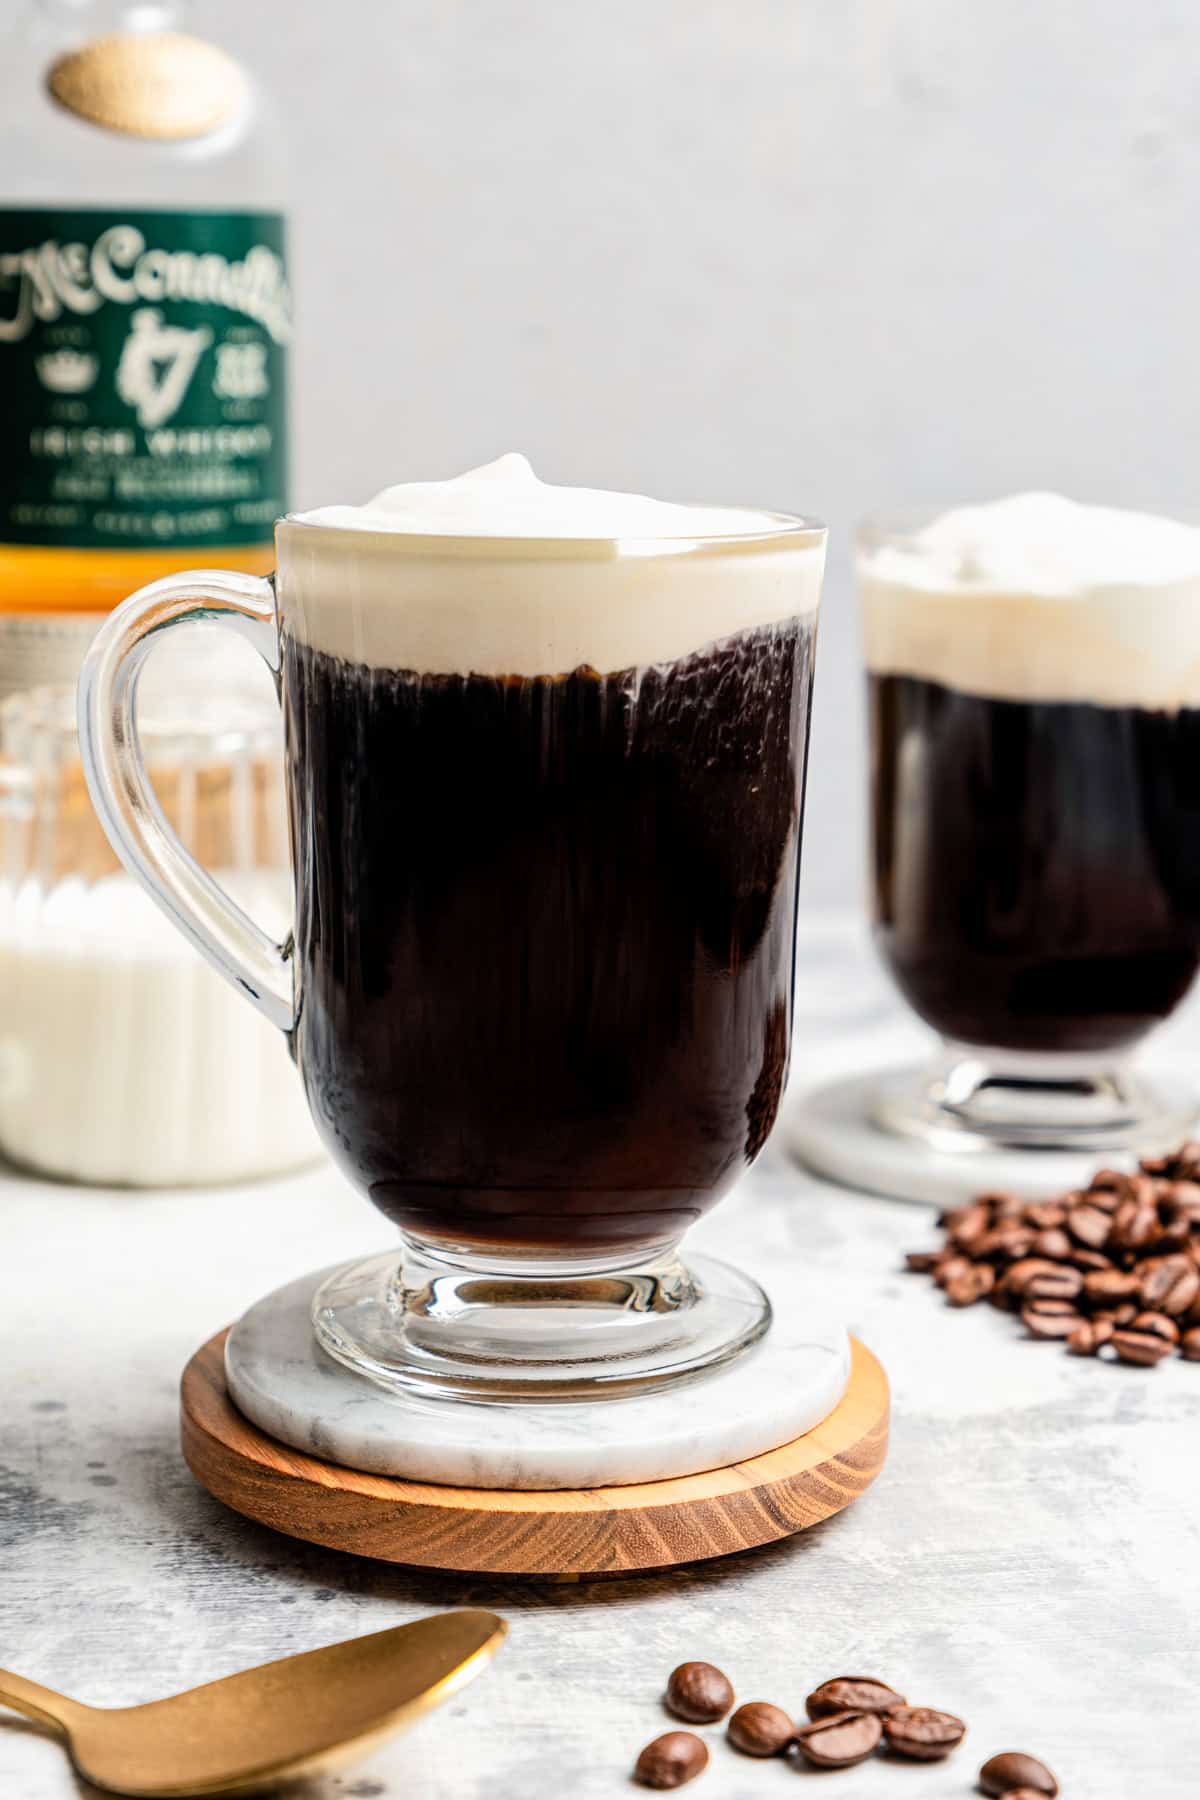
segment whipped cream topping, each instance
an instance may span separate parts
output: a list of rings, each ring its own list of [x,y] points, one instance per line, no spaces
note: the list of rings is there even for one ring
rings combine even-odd
[[[296,641],[356,664],[422,673],[557,675],[588,665],[604,673],[669,662],[740,632],[815,613],[819,600],[825,537],[823,529],[771,512],[684,505],[632,494],[544,484],[523,457],[514,454],[449,481],[404,484],[386,489],[363,507],[332,506],[287,518],[277,527],[277,588],[284,631]]]
[[[873,673],[909,674],[978,694],[1000,698],[1142,706],[1170,710],[1200,703],[1200,528],[1155,515],[1079,504],[1056,494],[1028,493],[949,511],[907,536],[868,534],[858,558],[867,663]]]
[[[445,481],[406,483],[388,487],[362,506],[332,506],[293,516],[298,522],[356,531],[499,538],[579,539],[674,538],[755,534],[778,529],[781,519],[767,512],[686,505],[628,493],[542,483],[523,454],[507,453],[490,463]]]

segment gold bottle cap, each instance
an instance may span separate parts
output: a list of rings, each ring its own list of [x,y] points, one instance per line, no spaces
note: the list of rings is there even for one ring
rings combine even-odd
[[[228,121],[244,102],[247,80],[238,63],[220,48],[185,34],[156,32],[117,34],[98,39],[60,58],[50,69],[46,82],[53,98],[66,109],[91,122],[114,131],[140,137],[175,140],[205,135]]]

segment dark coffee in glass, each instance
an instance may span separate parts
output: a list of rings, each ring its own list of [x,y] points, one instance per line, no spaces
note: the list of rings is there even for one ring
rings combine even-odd
[[[891,1103],[888,1122],[944,1131],[956,1124],[1008,1142],[1121,1144],[1174,1117],[1171,1105],[1150,1095],[1126,1067],[1127,1053],[1178,1006],[1200,967],[1200,533],[1172,521],[1075,506],[1052,496],[1024,496],[898,530],[868,529],[860,556],[868,664],[872,770],[871,836],[875,931],[882,956],[907,1001],[952,1047],[923,1089]]]
[[[1176,1008],[1200,968],[1200,711],[994,699],[907,675],[870,677],[874,899],[877,943],[901,991],[920,1016],[945,1036],[960,1042],[1030,1052],[1102,1052],[1132,1046]]]
[[[370,669],[284,639],[283,667],[294,841],[298,866],[310,872],[297,897],[296,952],[300,1005],[293,1042],[314,1117],[335,1156],[382,1210],[405,1230],[447,1247],[585,1252],[646,1249],[675,1241],[756,1156],[774,1119],[789,1057],[796,889],[813,645],[812,622],[792,620],[737,634],[670,663],[647,668],[525,677]]]

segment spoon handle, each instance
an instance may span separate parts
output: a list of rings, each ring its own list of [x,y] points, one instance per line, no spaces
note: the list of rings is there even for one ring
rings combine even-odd
[[[13,1709],[52,1729],[59,1735],[66,1735],[82,1710],[79,1704],[20,1675],[0,1669],[0,1704]]]

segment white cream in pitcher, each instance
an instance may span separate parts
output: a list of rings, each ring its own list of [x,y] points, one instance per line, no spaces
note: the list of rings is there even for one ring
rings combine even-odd
[[[312,1160],[318,1149],[301,1088],[278,1033],[204,962],[131,877],[118,872],[93,883],[66,879],[47,895],[34,880],[0,890],[0,1146],[14,1161],[59,1177],[94,1184],[166,1186],[247,1179]],[[286,919],[291,904],[286,873],[224,872],[217,876],[256,917]]]

